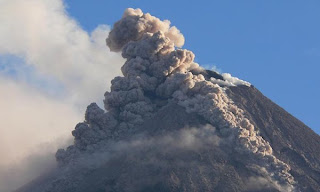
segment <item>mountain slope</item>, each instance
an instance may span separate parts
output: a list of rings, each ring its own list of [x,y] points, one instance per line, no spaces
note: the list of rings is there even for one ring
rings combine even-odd
[[[237,106],[243,109],[259,129],[263,138],[269,141],[273,149],[274,153],[277,157],[291,166],[291,173],[303,188],[303,191],[320,191],[320,138],[317,134],[304,124],[267,98],[260,92],[256,89],[252,87],[241,86],[239,87],[231,87],[227,92]]]

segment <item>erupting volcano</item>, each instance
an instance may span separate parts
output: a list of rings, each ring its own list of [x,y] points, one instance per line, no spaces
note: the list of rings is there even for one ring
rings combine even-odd
[[[111,91],[105,92],[104,109],[92,102],[87,108],[84,122],[78,123],[73,131],[74,143],[65,149],[58,150],[56,154],[58,168],[48,175],[44,175],[16,191],[19,192],[88,192],[161,191],[303,191],[320,191],[320,137],[305,125],[268,99],[249,83],[226,74],[204,69],[194,61],[195,55],[189,50],[181,49],[185,40],[181,32],[167,20],[163,21],[138,9],[129,8],[124,12],[123,16],[113,27],[106,40],[107,45],[111,51],[120,52],[126,60],[121,69],[123,76],[115,77],[112,81]]]

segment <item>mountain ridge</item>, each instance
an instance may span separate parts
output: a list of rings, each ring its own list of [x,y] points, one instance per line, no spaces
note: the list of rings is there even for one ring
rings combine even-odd
[[[242,87],[242,89],[235,87],[229,87],[228,94],[238,106],[248,113],[248,116],[251,117],[261,131],[261,135],[270,142],[277,156],[282,160],[288,161],[288,156],[292,156],[292,157],[300,160],[300,166],[306,167],[302,174],[300,168],[297,170],[293,169],[293,175],[300,178],[305,176],[310,183],[309,185],[314,187],[312,190],[307,187],[306,191],[319,191],[320,171],[319,167],[320,149],[320,137],[310,128],[290,114],[266,97],[259,91],[255,88]],[[293,165],[290,167],[298,168],[299,166],[294,163],[287,162]],[[269,120],[262,119],[261,117],[268,117]],[[262,112],[269,113],[269,115],[261,114]],[[247,91],[247,89],[252,89],[251,91]],[[258,113],[259,115],[254,115],[254,113]],[[273,132],[278,132],[278,134],[274,134]],[[313,175],[310,177],[307,175],[309,174]],[[278,125],[282,125],[280,129]],[[258,107],[259,105],[264,107]],[[264,108],[264,111],[260,110]],[[285,143],[286,140],[289,143]]]

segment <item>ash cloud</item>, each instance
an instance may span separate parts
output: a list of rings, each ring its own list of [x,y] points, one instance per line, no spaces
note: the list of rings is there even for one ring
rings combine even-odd
[[[114,24],[114,29],[110,32],[109,37],[106,42],[111,51],[121,51],[122,47],[131,41],[137,41],[141,39],[144,34],[151,33],[155,33],[159,31],[163,32],[163,33],[174,45],[178,47],[182,47],[184,43],[184,36],[180,32],[175,26],[170,27],[170,21],[167,20],[163,21],[153,16],[148,13],[144,14],[141,9],[137,9],[127,8],[124,13],[121,20]]]
[[[162,21],[155,17],[138,9],[128,8],[121,19],[116,23],[110,32],[106,42],[111,51],[121,52],[122,56],[126,60],[121,69],[123,76],[115,77],[111,82],[111,89],[104,94],[104,110],[94,103],[90,104],[87,109],[84,122],[78,123],[72,133],[74,140],[73,145],[57,151],[56,158],[62,172],[66,167],[80,164],[91,169],[112,159],[114,154],[121,155],[131,152],[130,161],[139,162],[134,154],[140,154],[139,159],[145,153],[155,163],[169,169],[170,165],[163,163],[161,159],[166,152],[181,154],[187,150],[196,151],[200,149],[214,148],[225,151],[231,154],[246,156],[240,163],[251,165],[250,170],[259,176],[265,178],[274,186],[278,185],[290,191],[294,191],[295,183],[293,176],[289,173],[290,167],[274,156],[270,144],[260,136],[256,128],[244,114],[243,110],[239,109],[225,93],[229,86],[245,85],[250,87],[250,84],[227,74],[209,73],[193,61],[195,56],[191,51],[178,48],[184,44],[184,37],[176,27],[170,27],[170,21]],[[172,103],[174,103],[185,109],[188,113],[197,115],[205,120],[210,125],[176,131],[163,128],[164,133],[154,132],[151,127],[147,128],[143,127],[144,123],[155,118],[159,111]],[[80,174],[74,178],[61,178],[59,182],[70,184],[67,188],[80,183],[83,175]],[[119,183],[123,182],[124,191],[129,191],[129,174]],[[137,171],[143,175],[144,166],[139,166]],[[156,149],[161,158],[152,153],[152,149]],[[184,154],[187,159],[192,157]],[[141,184],[137,183],[138,189]]]
[[[59,150],[56,155],[58,161],[63,164],[73,161],[82,151],[93,152],[107,140],[119,140],[128,138],[135,133],[137,128],[147,120],[153,117],[159,109],[167,105],[169,100],[175,102],[186,109],[187,113],[194,113],[199,115],[212,125],[218,128],[219,132],[226,144],[224,146],[225,150],[233,150],[238,154],[247,156],[243,163],[252,165],[252,171],[257,172],[262,168],[266,170],[263,177],[271,177],[270,181],[285,187],[290,191],[294,189],[295,181],[289,172],[290,167],[272,154],[272,149],[269,143],[258,134],[257,129],[245,116],[242,110],[238,108],[224,91],[230,86],[243,85],[250,86],[250,84],[228,74],[219,75],[216,73],[208,77],[208,72],[193,61],[195,56],[191,51],[176,47],[183,45],[183,35],[174,27],[170,27],[170,22],[160,20],[147,13],[145,14],[139,9],[128,8],[122,18],[113,27],[106,41],[111,51],[121,51],[126,61],[121,69],[124,76],[114,78],[111,83],[111,91],[106,91],[104,102],[106,112],[98,108],[95,104],[91,104],[87,110],[85,122],[78,124],[73,132],[75,139],[74,145],[69,147],[65,150]],[[174,146],[179,145],[175,142]]]
[[[199,160],[182,159],[178,157],[184,156],[187,157],[191,154],[197,154],[201,151],[209,151],[220,145],[220,137],[217,135],[216,128],[208,124],[195,127],[188,127],[162,134],[156,135],[152,137],[147,133],[141,133],[136,135],[129,139],[123,140],[106,140],[89,153],[78,153],[76,158],[72,159],[67,165],[62,165],[58,171],[54,173],[55,179],[53,183],[45,184],[32,192],[49,191],[62,191],[69,190],[73,191],[78,186],[87,181],[84,175],[88,175],[91,171],[116,162],[121,162],[121,166],[128,166],[123,174],[120,167],[115,167],[118,173],[112,173],[111,169],[107,170],[112,175],[107,175],[106,178],[118,177],[117,185],[114,190],[129,191],[141,191],[147,185],[151,185],[164,179],[167,170],[173,169],[180,169],[189,168],[199,163]],[[159,170],[162,174],[150,175],[147,179],[145,174],[150,174],[149,168]],[[65,182],[63,187],[55,183]],[[132,178],[134,177],[144,177],[142,180]],[[68,180],[66,181],[65,175],[69,175]],[[76,176],[71,172],[77,171]],[[113,189],[105,188],[106,191]],[[136,165],[131,167],[127,165]]]

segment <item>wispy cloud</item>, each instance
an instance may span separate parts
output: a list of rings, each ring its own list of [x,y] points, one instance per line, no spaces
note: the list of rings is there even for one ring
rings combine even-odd
[[[24,160],[41,143],[54,143],[55,139],[70,135],[70,130],[74,128],[75,123],[82,120],[83,113],[86,105],[94,101],[102,104],[104,91],[109,90],[109,83],[114,76],[120,74],[120,68],[124,62],[119,54],[111,53],[105,45],[105,40],[110,29],[108,25],[100,25],[90,33],[83,30],[76,21],[67,14],[62,0],[14,0],[6,1],[0,0],[0,43],[0,107],[0,114],[1,118],[0,127],[0,154],[7,154],[0,160],[0,173],[6,173],[1,170],[9,169],[11,164],[15,166]],[[5,191],[24,182],[20,176],[20,181],[9,186],[3,178],[8,176],[0,174],[0,191]],[[51,153],[57,148],[57,144],[52,144]],[[33,172],[29,179],[37,174]],[[16,178],[23,173],[17,173]]]

